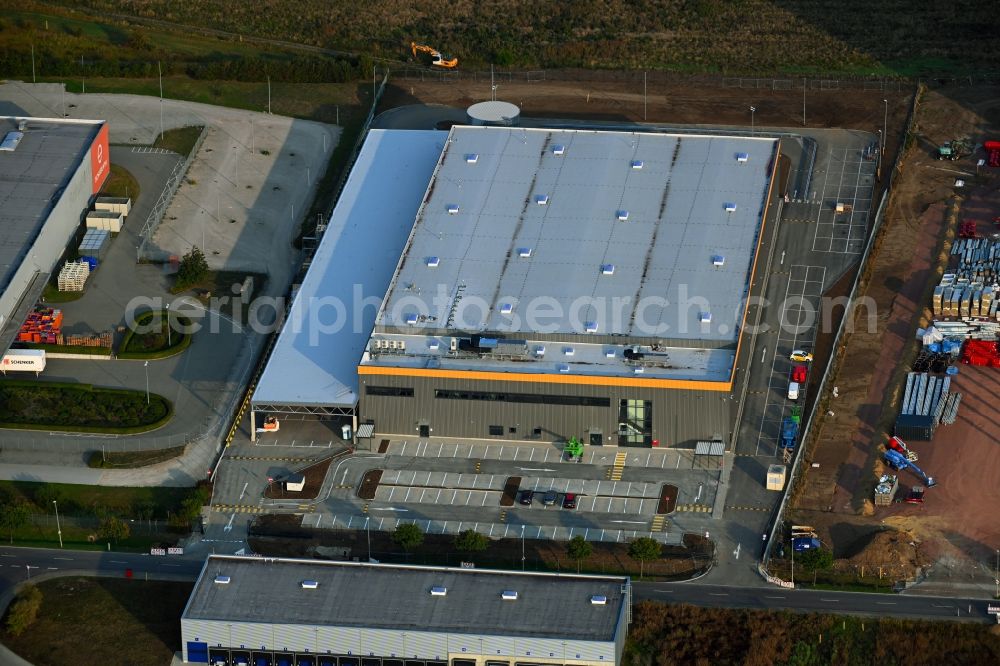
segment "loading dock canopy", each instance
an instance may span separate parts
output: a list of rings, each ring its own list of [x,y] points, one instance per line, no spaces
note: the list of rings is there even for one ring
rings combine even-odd
[[[370,131],[342,193],[252,398],[254,410],[295,411],[300,408],[352,410],[358,402],[357,367],[373,327],[375,316],[412,227],[419,205],[447,136],[439,131]]]

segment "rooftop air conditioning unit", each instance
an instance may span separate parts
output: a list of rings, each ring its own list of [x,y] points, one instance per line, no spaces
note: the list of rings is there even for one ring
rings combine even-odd
[[[301,589],[317,589],[319,585],[318,581],[314,580],[303,580],[301,583]]]
[[[643,167],[643,161],[639,160],[632,160],[631,163],[631,168],[635,170],[641,170]]]
[[[749,157],[748,153],[744,152],[740,152],[739,154],[738,152],[736,158],[738,163],[744,163],[748,161]]]
[[[476,164],[479,158],[478,154],[473,153],[465,155],[466,162],[470,164]]]
[[[502,592],[501,597],[504,600],[517,600],[518,596],[518,592],[511,590],[506,590]]]
[[[455,204],[449,204],[446,209],[447,209],[448,214],[449,214],[453,215],[458,213],[459,211],[459,205]]]
[[[617,219],[620,221],[627,221],[629,217],[629,212],[626,210],[617,210]]]
[[[558,144],[553,146],[552,151],[553,155],[559,156],[563,155],[565,151],[565,145]]]
[[[736,211],[737,207],[735,203],[725,203],[725,210],[730,213]]]
[[[547,205],[549,201],[549,196],[546,194],[538,194],[535,198],[536,203],[541,206]]]
[[[214,581],[216,584],[225,585],[229,584],[231,581],[231,577],[227,575],[222,575],[220,574],[215,577]]]
[[[433,586],[430,590],[430,594],[433,596],[446,596],[447,592],[447,588],[442,586]]]
[[[604,275],[613,275],[616,267],[612,264],[601,264],[601,273]]]
[[[607,605],[607,597],[604,595],[592,595],[589,602],[593,605]]]
[[[439,266],[440,262],[439,257],[433,256],[426,259],[426,263],[427,267],[435,267]]]
[[[522,258],[530,258],[532,254],[532,249],[528,247],[522,247],[518,249],[518,256]]]

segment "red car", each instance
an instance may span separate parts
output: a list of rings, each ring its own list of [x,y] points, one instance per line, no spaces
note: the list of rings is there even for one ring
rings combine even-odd
[[[576,509],[576,495],[573,493],[565,493],[562,505],[564,509]]]
[[[807,373],[807,367],[804,365],[798,365],[794,366],[792,374],[792,381],[802,384],[806,381]]]

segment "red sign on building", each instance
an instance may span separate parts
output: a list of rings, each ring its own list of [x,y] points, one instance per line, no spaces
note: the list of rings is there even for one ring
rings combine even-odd
[[[92,145],[90,151],[93,179],[92,193],[98,193],[109,175],[110,168],[109,147],[109,130],[106,122],[102,127]]]

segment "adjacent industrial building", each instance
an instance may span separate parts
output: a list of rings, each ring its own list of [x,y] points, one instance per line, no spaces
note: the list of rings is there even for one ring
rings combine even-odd
[[[300,293],[284,331],[253,400],[257,411],[294,412],[292,394],[306,394],[313,413],[335,406],[367,435],[558,441],[575,437],[595,446],[694,446],[699,442],[732,442],[739,395],[737,367],[753,280],[758,266],[780,144],[771,137],[497,127],[455,126],[449,133],[386,131],[369,136]],[[323,336],[309,321],[319,305],[302,299],[336,291],[345,297],[354,291],[342,313],[352,329]],[[365,260],[352,262],[363,274],[378,273],[377,280],[359,279],[333,258],[334,251]],[[378,157],[382,148],[398,141],[412,147],[400,163]],[[338,364],[337,381],[308,381],[314,368]],[[354,248],[343,236],[367,225],[367,246]],[[384,197],[386,183],[392,183],[391,202]]]
[[[631,594],[629,578],[304,560],[213,556],[208,558],[181,618],[183,661],[190,663],[266,666],[520,666],[552,664],[582,666],[619,665],[630,618]]]
[[[110,173],[108,126],[104,121],[8,117],[0,117],[0,206],[4,223],[0,229],[0,352],[8,349],[25,317],[38,300],[57,263],[78,229],[85,213]]]

